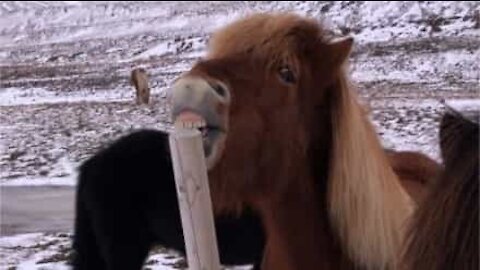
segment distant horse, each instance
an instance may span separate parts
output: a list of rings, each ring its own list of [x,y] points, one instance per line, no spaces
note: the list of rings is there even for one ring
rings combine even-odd
[[[394,268],[398,265],[407,222],[413,211],[415,204],[405,190],[393,169],[376,133],[361,106],[343,68],[351,50],[353,39],[332,40],[316,22],[293,15],[275,15],[257,14],[233,23],[213,35],[206,58],[196,64],[176,81],[170,94],[173,120],[178,124],[196,125],[203,134],[206,159],[209,172],[212,200],[216,213],[240,212],[246,205],[255,209],[261,216],[267,239],[262,265],[263,270],[303,269],[333,269],[356,268],[377,269]]]
[[[73,247],[74,253],[73,268],[79,270],[141,270],[151,248],[156,243],[185,253],[184,241],[168,141],[168,134],[160,131],[142,130],[130,134],[119,139],[82,164],[77,186],[75,222]],[[228,265],[251,264],[260,261],[264,244],[263,228],[256,214],[251,211],[245,211],[240,215],[217,215],[215,221],[218,244],[221,262]]]
[[[443,116],[440,126],[440,138],[441,150],[445,168],[444,172],[432,188],[425,201],[415,213],[407,239],[405,262],[405,269],[440,270],[446,269],[479,270],[479,179],[479,113],[476,113],[476,122],[472,121],[453,111],[449,111]]]
[[[146,70],[143,68],[137,68],[132,70],[131,75],[130,81],[133,86],[135,87],[136,95],[136,103],[139,104],[147,104],[149,103],[150,95],[150,89],[148,85],[148,76]]]

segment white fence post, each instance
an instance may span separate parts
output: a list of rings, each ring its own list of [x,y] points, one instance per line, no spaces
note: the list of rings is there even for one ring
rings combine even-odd
[[[220,266],[213,215],[206,165],[203,148],[201,134],[197,129],[183,129],[175,128],[173,132],[170,134],[169,139],[180,209],[189,270],[220,270]]]

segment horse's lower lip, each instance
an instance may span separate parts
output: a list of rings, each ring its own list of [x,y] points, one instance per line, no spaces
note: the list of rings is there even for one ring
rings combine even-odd
[[[202,139],[205,157],[208,158],[212,153],[212,151],[215,145],[218,141],[218,140],[224,132],[219,129],[209,129],[206,133],[205,135],[202,135]]]

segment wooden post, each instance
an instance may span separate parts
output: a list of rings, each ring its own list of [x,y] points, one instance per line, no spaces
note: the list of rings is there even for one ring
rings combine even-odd
[[[220,270],[220,266],[212,207],[206,165],[203,148],[201,134],[197,129],[189,129],[175,128],[170,135],[169,139],[179,203],[188,263],[190,270]]]

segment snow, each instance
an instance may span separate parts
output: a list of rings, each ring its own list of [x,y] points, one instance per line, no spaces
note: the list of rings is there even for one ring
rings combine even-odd
[[[469,110],[480,111],[480,98],[478,99],[464,99],[448,100],[447,99],[446,104],[457,110],[462,111],[466,110],[467,111]]]
[[[55,263],[36,264],[40,261],[53,256],[61,249],[62,245],[65,246],[69,244],[69,238],[63,237],[58,237],[48,234],[47,235],[40,233],[32,233],[30,234],[23,234],[11,236],[6,236],[0,237],[0,260],[5,269],[15,266],[15,269],[27,270],[38,269],[51,269],[60,270],[67,269],[67,266],[62,262],[54,264]]]
[[[15,266],[17,270],[33,270],[54,269],[56,270],[71,269],[71,266],[67,264],[66,260],[69,256],[69,250],[71,233],[46,234],[40,233],[30,233],[28,234],[21,234],[10,236],[6,236],[0,237],[0,257],[1,265],[6,269],[11,266]],[[152,252],[147,261],[149,269],[156,270],[166,270],[179,269],[172,266],[182,259],[177,253],[167,250],[161,250],[158,252]],[[240,270],[243,268],[233,268],[230,270]]]
[[[37,186],[76,186],[76,180],[77,174],[70,174],[69,176],[61,177],[53,177],[23,178],[16,178],[12,180],[5,182],[0,182],[0,187],[5,186],[28,186],[32,187]]]
[[[134,92],[130,89],[126,91],[118,89],[117,91],[98,90],[88,91],[79,91],[72,93],[61,95],[43,88],[32,88],[28,89],[12,88],[7,88],[5,89],[0,89],[0,106],[28,105],[37,104],[71,103],[86,102],[103,102],[124,101],[131,100],[134,96]]]
[[[159,55],[157,56],[159,56],[163,55],[167,53],[174,53],[175,51],[173,47],[172,46],[168,46],[170,45],[169,42],[163,42],[153,47],[133,58],[134,59],[149,58],[147,57]]]
[[[69,250],[71,233],[59,233],[53,234],[33,233],[22,234],[0,237],[0,269],[7,269],[14,266],[19,270],[39,270],[52,269],[56,270],[71,269],[66,260],[69,256]],[[155,248],[151,252],[147,260],[148,269],[157,270],[172,270],[180,268],[174,266],[184,259],[175,251]],[[252,268],[247,264],[246,266],[231,266],[226,268],[226,270],[247,270]]]
[[[13,236],[1,237],[0,240],[0,247],[3,248],[23,247],[27,247],[38,241],[37,239],[43,234],[39,233],[32,233],[30,234],[22,234]]]
[[[450,51],[417,55],[406,55],[402,54],[382,56],[362,55],[355,59],[352,75],[353,79],[359,82],[365,82],[382,80],[386,80],[402,82],[435,82],[444,81],[447,76],[460,76],[462,81],[478,82],[480,71],[477,63],[480,58],[480,49],[473,53],[466,50],[448,50]]]

